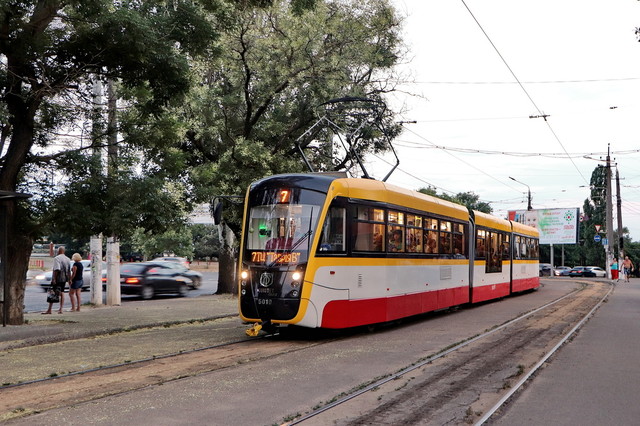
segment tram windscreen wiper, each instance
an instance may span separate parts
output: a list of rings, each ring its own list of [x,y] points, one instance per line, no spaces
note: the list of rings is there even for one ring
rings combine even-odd
[[[274,266],[284,255],[292,253],[305,239],[305,238],[309,238],[308,241],[308,252],[310,249],[310,245],[311,239],[308,237],[312,234],[313,212],[313,208],[312,208],[309,219],[309,228],[307,232],[301,236],[298,240],[294,242],[290,248],[284,251],[275,258],[267,267],[270,268]]]

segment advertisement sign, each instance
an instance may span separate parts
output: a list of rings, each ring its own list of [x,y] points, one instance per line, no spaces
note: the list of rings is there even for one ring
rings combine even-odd
[[[555,209],[522,210],[508,211],[509,219],[529,226],[536,227],[540,233],[540,244],[576,244],[578,240],[579,222],[580,215],[579,208],[559,208]]]

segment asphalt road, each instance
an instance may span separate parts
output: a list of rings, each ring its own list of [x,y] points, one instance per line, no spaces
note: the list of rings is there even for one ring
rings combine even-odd
[[[25,296],[25,312],[32,312],[43,311],[47,309],[48,305],[46,301],[46,295],[38,285],[30,285],[26,287]],[[218,272],[214,272],[202,271],[203,278],[202,285],[197,289],[190,291],[187,297],[197,297],[201,295],[209,295],[213,294],[217,291],[218,277]],[[122,295],[122,304],[134,300],[140,300],[140,296]],[[86,303],[90,301],[90,292],[82,292],[82,303]],[[65,298],[65,310],[71,306],[67,294]],[[173,295],[160,295],[156,298],[173,298]],[[106,292],[103,292],[103,303],[106,303]],[[54,304],[55,309],[58,304]]]

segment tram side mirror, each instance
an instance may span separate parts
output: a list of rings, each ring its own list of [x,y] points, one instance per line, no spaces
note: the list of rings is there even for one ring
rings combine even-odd
[[[216,198],[213,202],[213,207],[212,211],[213,221],[215,225],[219,225],[222,221],[222,216],[223,210],[222,201],[217,199]]]

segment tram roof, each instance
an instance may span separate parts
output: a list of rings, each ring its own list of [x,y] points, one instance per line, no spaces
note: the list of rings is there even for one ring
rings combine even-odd
[[[517,233],[529,236],[538,237],[539,237],[539,231],[537,228],[522,224],[518,222],[512,221],[513,230],[516,234]]]
[[[511,224],[508,220],[504,219],[485,213],[477,211],[474,211],[475,223],[480,226],[484,226],[504,231],[511,232],[512,229]]]
[[[351,178],[337,179],[332,183],[331,188],[332,196],[341,196],[371,201],[380,202],[416,210],[426,211],[441,215],[463,220],[468,220],[469,216],[468,210],[465,206],[415,191],[410,190],[376,180]]]

